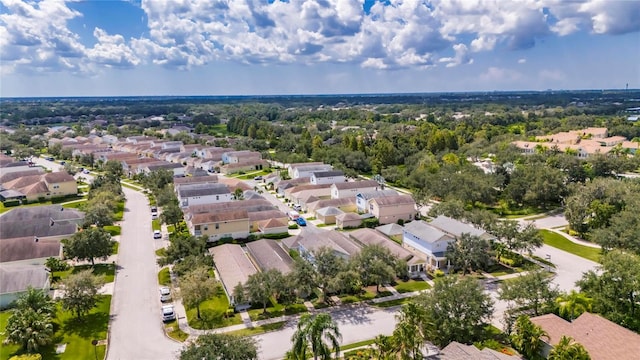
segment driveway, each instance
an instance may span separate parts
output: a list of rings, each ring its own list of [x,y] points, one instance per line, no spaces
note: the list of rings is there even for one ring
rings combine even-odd
[[[395,315],[397,308],[381,309],[364,305],[355,305],[351,307],[344,307],[331,312],[332,317],[338,324],[339,330],[342,335],[341,345],[349,344],[360,341],[372,339],[381,334],[387,335],[391,335],[396,324]],[[271,360],[282,359],[287,351],[291,349],[292,344],[291,339],[296,329],[297,322],[289,322],[286,327],[279,331],[267,333],[255,336],[259,346],[259,359],[264,360]]]
[[[156,264],[154,240],[152,236],[151,215],[146,197],[139,192],[122,187],[127,200],[122,227],[117,265],[118,267],[111,307],[111,319],[107,359],[114,360],[146,359],[161,360],[172,360],[177,358],[182,345],[171,340],[164,335],[161,317],[157,278],[158,268]]]

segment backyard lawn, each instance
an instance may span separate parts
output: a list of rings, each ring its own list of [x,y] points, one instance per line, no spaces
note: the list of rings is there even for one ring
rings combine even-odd
[[[584,258],[596,262],[600,262],[601,253],[600,249],[577,244],[567,239],[561,235],[547,230],[539,230],[544,240],[544,243],[562,250]]]
[[[228,300],[222,288],[218,287],[217,293],[215,297],[200,304],[201,319],[197,319],[197,312],[196,308],[187,309],[187,319],[190,326],[196,329],[213,329],[242,323],[241,316],[235,312],[232,317],[226,318],[225,315],[229,306]]]
[[[411,279],[407,281],[398,280],[395,289],[400,293],[404,293],[418,291],[428,289],[432,287],[428,283],[421,279]]]
[[[41,354],[43,359],[65,360],[88,359],[93,359],[97,355],[98,359],[103,359],[105,354],[106,349],[106,345],[99,345],[96,347],[91,343],[93,339],[102,340],[106,339],[108,326],[111,295],[105,295],[100,297],[100,301],[96,307],[81,319],[77,319],[69,312],[59,309],[54,324],[54,339],[53,344],[42,348]],[[12,356],[19,353],[19,346],[15,345],[3,345],[0,348],[0,360],[7,360]],[[0,312],[0,342],[5,340],[4,332],[10,312]],[[66,348],[63,354],[56,354],[56,346],[59,344],[66,344]]]

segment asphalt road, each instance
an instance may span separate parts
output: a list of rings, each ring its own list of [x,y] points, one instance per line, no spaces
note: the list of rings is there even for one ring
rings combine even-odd
[[[533,253],[542,258],[546,258],[548,254],[550,257],[550,261],[556,265],[556,275],[553,282],[563,291],[569,291],[573,289],[578,290],[574,283],[582,278],[582,274],[590,270],[594,270],[599,264],[556,248],[544,244],[542,247],[534,250]]]
[[[182,346],[164,336],[161,314],[157,278],[158,270],[155,257],[151,223],[151,215],[147,200],[142,193],[122,187],[127,199],[122,228],[117,265],[118,269],[112,301],[109,345],[107,359],[114,360],[146,359],[153,360],[175,360]]]

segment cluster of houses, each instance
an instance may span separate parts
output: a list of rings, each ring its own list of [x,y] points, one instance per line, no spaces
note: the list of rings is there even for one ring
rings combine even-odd
[[[561,152],[573,153],[578,157],[583,159],[598,154],[607,154],[617,148],[623,151],[635,154],[640,146],[640,143],[629,141],[624,136],[609,136],[607,128],[598,128],[593,127],[584,129],[558,133],[553,135],[537,136],[534,141],[517,141],[511,142],[525,154],[532,154],[539,150],[551,150],[556,149]]]
[[[95,162],[105,163],[110,160],[120,161],[126,174],[130,176],[160,169],[172,170],[175,176],[184,176],[202,171],[209,172],[220,172],[226,174],[244,171],[261,170],[269,167],[269,163],[262,158],[261,153],[247,150],[237,151],[231,148],[194,144],[185,144],[181,141],[170,141],[148,136],[131,136],[123,139],[119,139],[112,135],[91,135],[87,137],[65,137],[61,139],[55,138],[49,139],[49,146],[60,144],[62,149],[71,148],[73,157],[92,156]]]
[[[26,201],[30,202],[39,200],[72,195],[76,195],[78,190],[76,181],[73,176],[64,171],[47,173],[40,167],[36,167],[27,161],[16,161],[12,158],[5,155],[0,155],[0,201],[4,202],[13,200]]]
[[[22,207],[13,209],[0,216],[0,309],[7,307],[23,292],[30,287],[48,291],[50,286],[49,274],[44,265],[46,259],[50,257],[62,258],[62,247],[61,240],[75,233],[84,219],[84,213],[74,209],[63,208],[59,205],[50,205],[48,206]]]

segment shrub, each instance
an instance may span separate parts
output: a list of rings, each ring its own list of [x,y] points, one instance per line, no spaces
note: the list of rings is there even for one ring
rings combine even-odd
[[[41,354],[36,353],[34,354],[25,354],[13,356],[8,360],[42,360],[42,358]]]
[[[288,232],[287,233],[283,233],[267,234],[262,235],[262,238],[269,239],[282,239],[290,236]]]
[[[404,225],[405,221],[404,219],[398,219],[397,224],[401,226]]]
[[[379,220],[376,218],[370,218],[363,220],[363,223],[364,227],[369,228],[374,228],[378,226],[379,224]]]
[[[288,228],[289,229],[297,229],[300,227],[296,224],[291,224],[293,225],[289,225]]]
[[[443,271],[439,269],[436,269],[433,274],[435,278],[439,278],[444,276],[445,275]]]
[[[20,205],[20,200],[7,200],[3,202],[4,207],[11,207]]]

